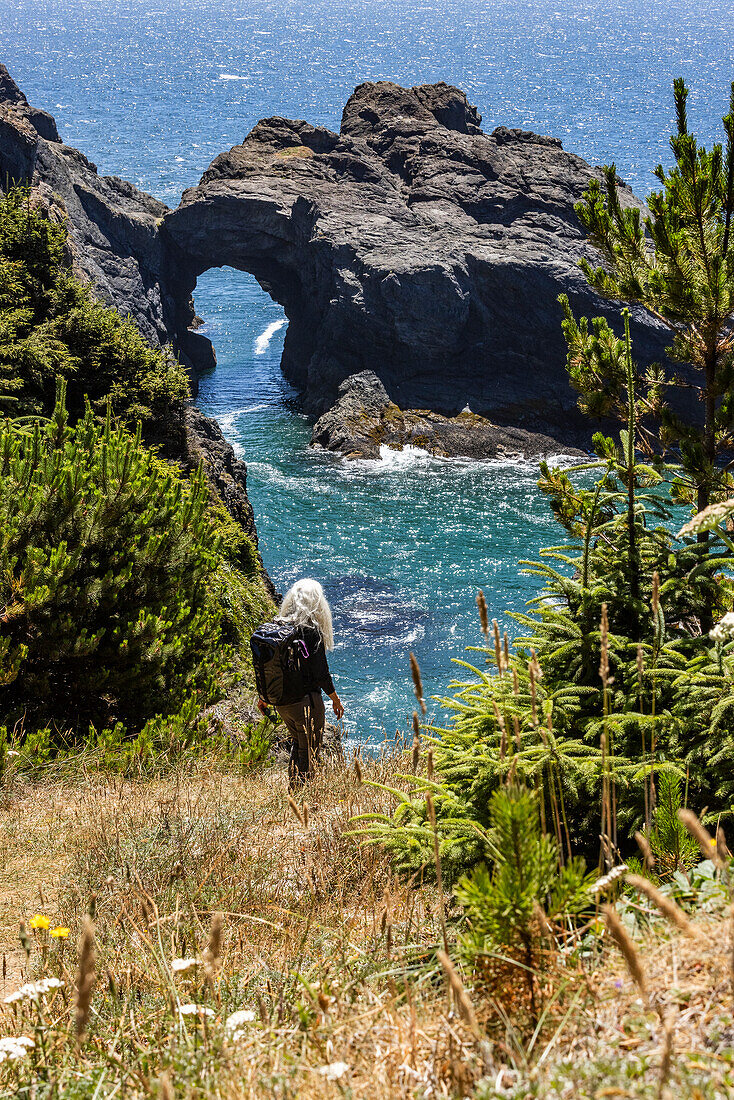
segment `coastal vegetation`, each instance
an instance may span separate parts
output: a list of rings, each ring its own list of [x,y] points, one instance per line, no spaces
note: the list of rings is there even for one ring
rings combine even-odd
[[[236,534],[199,472],[184,476],[145,445],[184,398],[159,351],[120,368],[127,390],[98,378],[90,394],[69,314],[99,311],[65,268],[63,234],[19,191],[4,199],[4,365],[9,414],[0,426],[3,609],[0,654],[4,874],[24,878],[20,952],[10,958],[15,984],[3,1001],[0,1077],[8,1096],[171,1096],[533,1097],[726,1097],[734,1087],[731,921],[733,864],[724,833],[734,813],[734,558],[732,485],[728,468],[734,291],[734,101],[724,121],[727,145],[706,153],[688,133],[685,86],[675,83],[678,129],[645,232],[637,209],[619,206],[613,167],[577,207],[606,264],[585,272],[598,291],[654,311],[674,332],[670,355],[688,375],[635,365],[627,311],[619,334],[603,319],[577,319],[564,300],[569,374],[583,411],[605,420],[588,460],[573,469],[541,466],[541,486],[565,540],[522,566],[545,581],[540,596],[514,615],[517,637],[501,631],[480,591],[477,610],[485,639],[446,698],[447,726],[428,725],[420,667],[410,661],[416,698],[411,738],[347,760],[337,748],[297,798],[286,793],[283,765],[269,754],[268,729],[227,726],[213,734],[206,708],[241,674],[247,625],[269,612],[255,558],[248,578]],[[669,395],[685,384],[701,394],[704,416]],[[117,340],[126,323],[107,314],[103,327]],[[153,380],[139,409],[139,372]],[[16,284],[24,318],[12,320]]]
[[[64,225],[54,223],[26,189],[16,188],[0,199],[0,369],[6,415],[0,423],[0,603],[3,609],[0,648],[0,723],[14,750],[38,755],[98,740],[121,765],[175,730],[180,740],[200,736],[199,714],[243,673],[244,641],[270,606],[255,549],[212,492],[201,468],[188,473],[164,457],[175,440],[182,451],[184,399],[189,395],[185,372],[175,359],[146,345],[133,324],[97,302],[70,270]]]

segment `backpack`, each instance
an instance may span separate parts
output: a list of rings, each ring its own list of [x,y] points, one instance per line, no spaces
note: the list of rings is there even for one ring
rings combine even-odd
[[[300,628],[292,623],[277,620],[261,625],[253,634],[250,641],[256,685],[260,697],[267,703],[275,706],[300,699],[307,693],[304,663],[310,654],[300,633]]]

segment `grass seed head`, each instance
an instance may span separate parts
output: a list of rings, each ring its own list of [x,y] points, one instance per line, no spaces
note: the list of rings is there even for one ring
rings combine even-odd
[[[288,804],[293,814],[300,824],[304,825],[304,820],[302,814],[293,798],[288,794]]]
[[[657,617],[659,606],[659,575],[657,571],[654,571],[652,578],[652,595],[651,604],[653,616]]]
[[[602,602],[600,631],[601,643],[601,657],[599,671],[603,686],[606,690],[610,682],[610,671],[608,651],[608,619],[607,604]]]
[[[645,973],[637,951],[615,908],[610,905],[606,904],[602,907],[607,928],[612,937],[615,941],[624,958],[629,972],[639,989],[645,1003],[648,1004],[648,991]]]
[[[704,858],[712,861],[719,871],[726,865],[721,859],[717,850],[717,844],[699,820],[696,814],[688,809],[679,809],[676,814],[689,833],[698,843]]]
[[[635,839],[639,847],[643,857],[644,864],[647,870],[652,870],[655,864],[655,858],[647,838],[638,830],[635,834]]]
[[[203,956],[205,970],[208,978],[212,982],[216,979],[221,965],[222,928],[223,922],[222,912],[213,913],[210,929],[209,940]]]
[[[411,671],[416,697],[422,712],[425,716],[427,710],[424,698],[424,694],[421,675],[418,662],[412,650],[409,655]]]
[[[96,956],[94,932],[94,927],[90,917],[85,915],[82,926],[82,933],[79,945],[78,964],[76,984],[75,1016],[77,1043],[81,1045],[84,1039],[89,1019],[92,993],[95,982]]]
[[[448,980],[451,990],[454,995],[460,1014],[476,1038],[481,1038],[482,1034],[472,1005],[462,981],[448,954],[444,950],[438,949],[437,956]]]
[[[489,630],[488,607],[483,591],[484,590],[479,589],[476,599],[479,612],[480,622],[482,632],[486,639],[488,639]]]
[[[719,859],[724,866],[731,858],[731,854],[727,844],[725,834],[723,828],[719,825],[717,826],[716,839],[716,848]]]
[[[504,665],[501,647],[500,633],[498,623],[496,619],[492,620],[494,643],[495,660],[499,674],[502,675],[504,671]]]

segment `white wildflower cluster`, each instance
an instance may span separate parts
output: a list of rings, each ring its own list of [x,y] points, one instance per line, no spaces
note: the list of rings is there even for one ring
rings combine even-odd
[[[605,875],[594,882],[591,887],[591,892],[595,894],[599,893],[608,889],[613,883],[627,872],[628,867],[625,863],[612,868],[606,875]]]
[[[349,1072],[349,1064],[339,1061],[320,1067],[319,1072],[322,1076],[331,1081],[339,1079]]]
[[[7,1061],[15,1061],[25,1057],[30,1049],[35,1046],[34,1040],[25,1036],[19,1036],[17,1037],[4,1037],[0,1038],[0,1063]]]
[[[57,978],[47,978],[31,983],[27,983],[4,998],[4,1003],[8,1004],[27,999],[37,999],[52,989],[61,988],[65,983]]]
[[[215,1014],[214,1010],[209,1007],[200,1004],[190,1003],[179,1006],[178,1011],[181,1016],[194,1015],[202,1017],[204,1016],[213,1017]]]
[[[242,1025],[254,1022],[256,1018],[256,1013],[250,1009],[244,1009],[235,1012],[228,1017],[225,1023],[225,1029],[231,1039],[235,1041],[239,1041],[247,1036],[247,1030]]]
[[[199,960],[193,956],[188,958],[176,958],[171,961],[171,969],[173,973],[183,973],[199,965]]]
[[[730,612],[725,614],[709,633],[711,640],[717,643],[725,643],[734,637],[734,612]]]

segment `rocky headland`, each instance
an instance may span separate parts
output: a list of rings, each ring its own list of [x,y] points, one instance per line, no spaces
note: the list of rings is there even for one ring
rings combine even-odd
[[[251,271],[283,308],[289,321],[282,362],[283,372],[301,394],[304,410],[319,416],[336,401],[341,381],[371,369],[400,409],[426,409],[452,416],[466,406],[496,422],[570,442],[589,438],[589,426],[580,416],[567,378],[558,294],[565,291],[578,311],[619,321],[618,309],[593,294],[577,264],[582,256],[596,260],[573,208],[596,171],[553,138],[501,127],[486,135],[480,128],[480,117],[461,91],[443,84],[408,89],[383,82],[360,85],[346,103],[339,133],[298,120],[271,118],[259,122],[242,143],[214,160],[199,183],[164,220],[163,229],[191,267],[180,270],[182,299],[189,297],[199,273],[220,263]],[[662,358],[668,337],[655,320],[640,311],[632,323],[636,353],[643,362]],[[619,195],[624,205],[644,205],[623,185]]]
[[[322,415],[339,399],[342,382],[367,370],[376,376],[403,420],[388,432],[391,416],[380,415],[386,442],[425,436],[438,452],[454,453],[458,431],[469,454],[507,446],[511,452],[543,453],[551,442],[584,444],[590,435],[567,380],[558,293],[567,292],[576,311],[620,321],[618,310],[592,293],[577,265],[580,257],[595,258],[573,210],[595,170],[553,138],[501,127],[484,134],[480,117],[461,90],[442,84],[407,89],[388,82],[361,84],[346,103],[339,133],[298,120],[266,118],[239,145],[217,157],[175,211],[116,177],[102,177],[82,153],[63,144],[51,116],[30,106],[5,69],[0,66],[0,179],[29,181],[54,216],[66,218],[74,265],[104,301],[132,317],[152,344],[171,347],[189,369],[193,380],[216,361],[210,342],[196,331],[192,297],[198,276],[212,266],[229,265],[250,272],[284,309],[289,322],[281,366],[310,414]],[[652,317],[640,310],[632,318],[636,354],[643,363],[663,358],[668,335]],[[481,419],[470,428],[458,415],[466,405]],[[627,187],[620,186],[622,204],[643,206]],[[502,443],[498,430],[510,426],[515,434]]]

